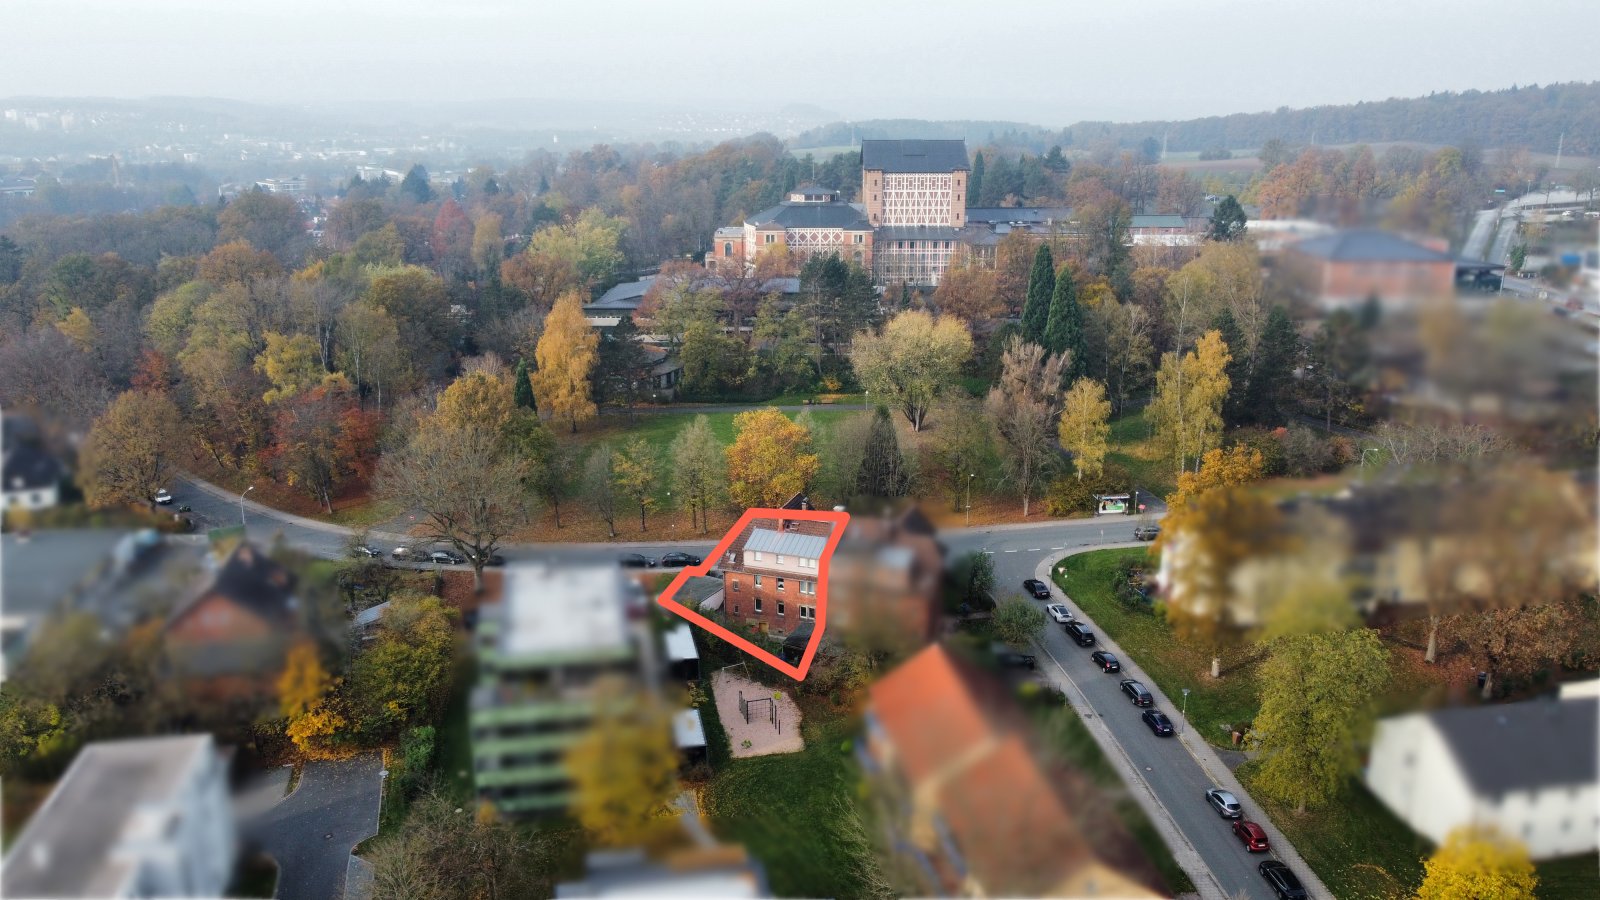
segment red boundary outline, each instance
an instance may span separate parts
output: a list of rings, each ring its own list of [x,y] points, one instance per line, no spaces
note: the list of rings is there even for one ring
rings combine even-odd
[[[752,508],[746,511],[700,565],[683,568],[657,599],[659,605],[686,620],[731,643],[777,670],[798,681],[804,680],[813,660],[826,627],[828,582],[830,561],[849,520],[849,514],[841,511],[829,511]],[[815,624],[813,632],[798,666],[790,664],[695,610],[673,601],[678,591],[690,576],[705,576],[714,568],[747,524],[757,518],[831,522],[835,524],[818,563]]]

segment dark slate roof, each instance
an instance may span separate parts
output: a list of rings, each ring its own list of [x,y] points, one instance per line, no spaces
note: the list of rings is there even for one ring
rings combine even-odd
[[[964,140],[863,140],[862,145],[862,165],[864,170],[879,170],[889,173],[943,173],[959,170],[969,170],[970,166]]]
[[[748,223],[757,227],[775,225],[785,228],[834,228],[865,231],[872,229],[864,213],[849,203],[832,202],[826,203],[784,202],[750,217]]]
[[[1188,224],[1183,216],[1172,214],[1139,214],[1131,216],[1130,228],[1182,228]]]
[[[1482,796],[1498,796],[1508,792],[1594,783],[1600,778],[1597,731],[1600,720],[1600,702],[1591,697],[1562,700],[1538,699],[1502,705],[1445,709],[1429,713],[1429,718],[1475,792]]]
[[[267,623],[285,628],[296,628],[300,619],[299,601],[294,594],[296,580],[294,575],[255,546],[247,542],[239,545],[222,564],[212,579],[179,608],[175,609],[169,621],[175,621],[205,598],[220,596],[255,614]]]
[[[1291,245],[1296,251],[1330,261],[1415,262],[1440,262],[1454,260],[1450,254],[1434,250],[1389,232],[1373,229],[1352,229],[1307,239]]]
[[[1073,208],[1062,206],[1048,206],[1046,207],[970,207],[965,212],[969,224],[1021,223],[1042,224],[1053,222],[1064,222],[1070,220]]]
[[[655,279],[653,275],[644,277],[636,281],[618,284],[609,289],[597,300],[584,306],[585,312],[609,309],[616,310],[632,310],[638,307],[643,296],[649,289]]]
[[[5,491],[31,490],[53,486],[59,482],[62,476],[62,468],[54,458],[33,444],[21,443],[6,453],[0,478],[0,483]]]

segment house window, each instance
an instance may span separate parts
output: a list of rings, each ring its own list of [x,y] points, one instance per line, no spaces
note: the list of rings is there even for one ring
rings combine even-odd
[[[733,612],[735,615],[739,614],[741,608],[737,605],[733,605]]]
[[[779,593],[785,591],[785,579],[781,577],[776,579],[776,589]]]
[[[855,234],[853,237],[853,242],[856,244],[860,244],[864,243],[864,235],[860,234]]]
[[[785,603],[780,600],[777,604],[777,613],[780,617],[785,615]]]
[[[775,560],[775,564],[784,564],[785,560],[784,556],[780,554],[777,554]]]
[[[725,256],[731,257],[732,253],[732,246],[731,242],[725,242],[723,251]]]
[[[754,562],[762,562],[762,553],[759,551],[752,551],[752,557]]]
[[[803,620],[815,620],[815,607],[803,605],[799,607],[799,617]]]
[[[775,235],[771,234],[764,235],[766,244],[771,244],[775,242]]]
[[[730,579],[732,590],[735,592],[740,592],[742,583],[740,579],[734,578],[736,579]]]
[[[754,610],[757,614],[762,612],[762,598],[758,596],[754,601]]]
[[[754,587],[759,589],[762,585],[762,576],[759,574],[755,574],[753,577]]]

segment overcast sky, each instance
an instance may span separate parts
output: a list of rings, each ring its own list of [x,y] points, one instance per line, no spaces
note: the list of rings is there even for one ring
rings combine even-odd
[[[1421,95],[1433,91],[1600,79],[1600,54],[1557,38],[1541,49],[1534,36],[1592,34],[1600,19],[1593,0],[1038,0],[813,0],[798,3],[673,0],[3,0],[5,34],[0,60],[0,95],[203,96],[280,103],[357,100],[548,98],[640,101],[767,113],[787,103],[812,103],[850,118],[904,117],[1014,119],[1057,127],[1081,119],[1175,118]]]

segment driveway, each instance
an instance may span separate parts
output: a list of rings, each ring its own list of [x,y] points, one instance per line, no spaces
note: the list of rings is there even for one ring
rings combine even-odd
[[[375,753],[347,760],[305,763],[296,791],[275,805],[241,823],[242,835],[272,856],[281,866],[276,897],[280,900],[342,900],[352,851],[359,842],[377,833],[383,780],[381,757]]]
[[[1124,668],[1122,674],[1104,674],[1089,660],[1090,648],[1079,648],[1052,622],[1039,640],[1041,670],[1050,681],[1064,691],[1090,731],[1205,898],[1269,898],[1272,893],[1255,868],[1263,858],[1276,857],[1290,866],[1315,898],[1331,896],[1288,841],[1244,791],[1215,751],[1181,719],[1181,704],[1164,695],[1153,679],[1049,580],[1051,569],[1061,558],[1096,547],[1059,551],[996,570],[1002,585],[1033,576],[1049,583],[1058,603],[1064,598],[1076,617],[1094,629],[1100,647],[1115,653]],[[1240,798],[1247,818],[1266,828],[1273,849],[1270,854],[1248,854],[1204,798],[1204,791],[1214,786],[1230,790]],[[1140,713],[1121,692],[1119,682],[1126,677],[1140,680],[1155,696],[1155,708],[1167,713],[1181,732],[1172,738],[1157,738],[1141,720]],[[1130,542],[1108,546],[1146,546]]]

